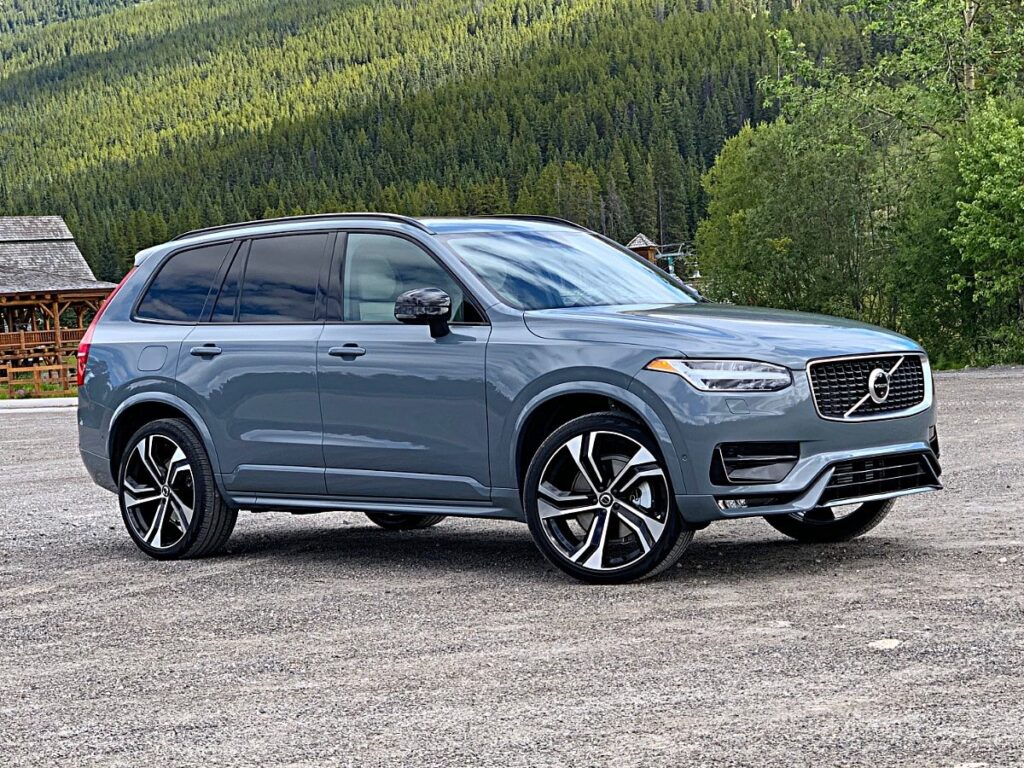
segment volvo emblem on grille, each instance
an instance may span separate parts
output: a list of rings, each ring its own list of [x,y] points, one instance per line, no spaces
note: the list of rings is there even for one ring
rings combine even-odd
[[[872,401],[877,404],[884,404],[887,400],[889,395],[891,379],[889,372],[880,368],[876,368],[870,373],[868,381],[868,393]]]
[[[867,392],[844,414],[843,419],[849,419],[863,406],[870,401],[879,406],[887,402],[890,393],[892,377],[906,359],[902,355],[890,369],[876,368],[870,372],[867,383]]]

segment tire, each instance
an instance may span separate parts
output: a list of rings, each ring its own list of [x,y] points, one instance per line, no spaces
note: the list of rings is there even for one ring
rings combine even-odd
[[[637,421],[611,412],[581,416],[556,429],[540,446],[531,461],[525,478],[523,497],[527,520],[537,548],[553,565],[574,578],[588,583],[625,583],[654,577],[675,565],[693,538],[693,531],[686,528],[676,508],[668,473],[656,442]]]
[[[787,536],[804,543],[832,543],[848,541],[863,535],[870,531],[886,517],[895,504],[895,499],[883,500],[863,503],[850,512],[841,516],[835,516],[834,511],[828,508],[819,508],[799,516],[793,514],[768,516],[764,518],[773,528]]]
[[[133,541],[146,554],[155,559],[166,560],[205,557],[221,550],[233,531],[238,511],[227,504],[217,489],[211,464],[200,438],[191,424],[181,419],[161,419],[143,426],[130,439],[122,457],[118,475],[118,493],[123,522]]]
[[[402,530],[423,529],[434,526],[444,520],[446,516],[442,515],[420,515],[400,513],[376,513],[366,512],[365,514],[371,522],[387,530]]]

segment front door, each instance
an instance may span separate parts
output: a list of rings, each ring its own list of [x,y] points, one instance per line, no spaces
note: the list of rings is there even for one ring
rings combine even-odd
[[[485,353],[490,327],[453,277],[421,246],[398,235],[354,232],[340,239],[332,277],[334,323],[330,319],[319,340],[317,357],[324,428],[323,450],[328,492],[336,496],[409,500],[489,501],[485,374]],[[439,287],[451,295],[453,310],[450,335],[432,339],[427,326],[400,325],[393,316],[396,297],[409,289]]]
[[[316,357],[317,343],[323,329],[322,311],[333,234],[305,233],[255,239],[242,245],[226,272],[218,295],[206,313],[205,322],[196,326],[182,344],[177,379],[183,396],[199,411],[212,434],[226,488],[240,494],[324,495],[325,491],[320,408],[317,386]]]

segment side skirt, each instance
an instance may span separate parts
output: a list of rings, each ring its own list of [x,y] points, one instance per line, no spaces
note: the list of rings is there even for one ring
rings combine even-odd
[[[446,502],[434,500],[382,500],[376,499],[308,496],[294,496],[270,494],[254,495],[232,495],[229,502],[235,506],[253,511],[286,511],[296,514],[304,514],[334,511],[374,512],[425,515],[438,515],[507,520],[519,520],[520,516],[513,510],[492,503]]]

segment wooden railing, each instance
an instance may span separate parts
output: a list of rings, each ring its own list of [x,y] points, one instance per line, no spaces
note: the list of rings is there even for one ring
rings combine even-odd
[[[85,328],[62,328],[59,332],[54,330],[32,331],[23,331],[0,333],[0,349],[20,349],[29,350],[40,347],[60,345],[65,346],[79,343],[85,332]]]
[[[15,367],[0,365],[0,386],[5,386],[9,397],[30,393],[38,398],[45,390],[51,394],[73,394],[75,387],[76,366],[60,365],[49,365],[26,367]]]

